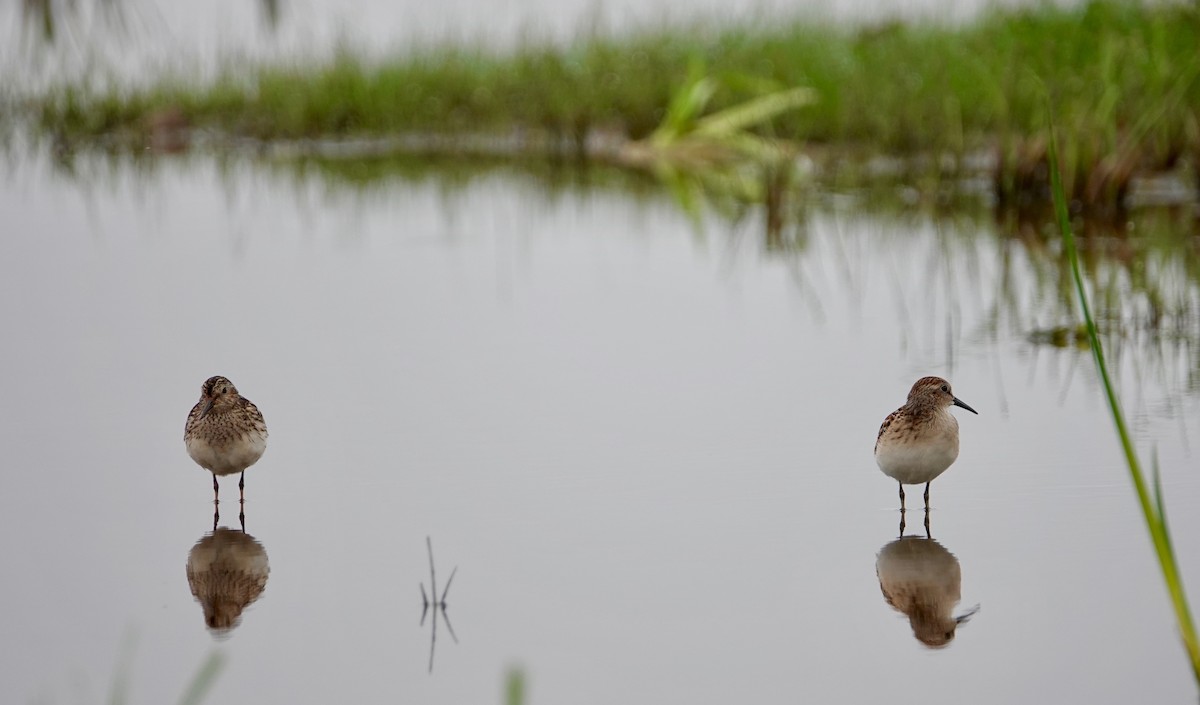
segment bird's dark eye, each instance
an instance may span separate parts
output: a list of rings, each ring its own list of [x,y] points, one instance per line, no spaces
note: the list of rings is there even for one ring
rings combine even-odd
[[[941,387],[941,391],[948,393],[950,392],[948,385],[944,384]]]

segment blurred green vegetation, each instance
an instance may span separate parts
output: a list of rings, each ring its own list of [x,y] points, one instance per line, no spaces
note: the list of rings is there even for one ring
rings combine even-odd
[[[101,136],[138,145],[170,131],[204,129],[227,136],[263,139],[348,138],[397,135],[516,134],[515,151],[540,139],[573,145],[587,158],[589,138],[659,141],[678,127],[681,113],[700,105],[713,114],[790,95],[790,109],[773,111],[742,132],[813,147],[839,147],[835,162],[848,151],[929,156],[927,170],[957,172],[972,155],[988,154],[994,164],[994,190],[1001,202],[1049,201],[1044,133],[1048,92],[1064,136],[1060,151],[1067,194],[1081,204],[1109,207],[1122,202],[1134,173],[1183,167],[1187,178],[1195,177],[1200,156],[1200,7],[1194,3],[1129,3],[1095,0],[1069,9],[1043,4],[1027,9],[996,9],[961,27],[896,22],[863,28],[799,21],[764,24],[670,26],[620,37],[586,36],[567,46],[534,43],[507,50],[450,45],[420,48],[382,61],[367,61],[346,48],[329,61],[230,66],[208,85],[165,77],[146,89],[93,88],[87,83],[59,86],[35,100],[41,127],[61,139],[75,141]],[[707,67],[703,77],[693,75],[696,65]]]
[[[227,656],[221,651],[213,648],[207,655],[185,687],[178,701],[180,705],[199,705],[204,702],[224,667]],[[108,705],[125,705],[130,702],[131,683],[134,679],[134,669],[133,665],[136,637],[132,631],[125,635],[117,652],[117,661],[107,699]]]
[[[526,679],[524,671],[519,668],[514,667],[509,669],[505,681],[505,701],[506,705],[525,705],[526,701]]]

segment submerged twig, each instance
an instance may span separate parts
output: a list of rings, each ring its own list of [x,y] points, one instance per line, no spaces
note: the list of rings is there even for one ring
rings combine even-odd
[[[420,586],[423,605],[422,614],[420,625],[424,625],[426,617],[432,612],[430,651],[428,670],[432,673],[433,668],[437,629],[439,612],[454,642],[459,643],[448,616],[446,599],[450,587],[457,572],[457,566],[453,569],[439,599],[436,583],[436,574],[431,539],[428,535],[426,539],[430,570],[430,589],[427,593],[423,582]]]

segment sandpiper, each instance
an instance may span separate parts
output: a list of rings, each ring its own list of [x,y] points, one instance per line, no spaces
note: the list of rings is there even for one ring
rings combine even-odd
[[[190,412],[185,427],[184,441],[189,455],[198,464],[213,474],[214,503],[219,502],[219,487],[216,476],[240,473],[239,485],[240,498],[244,503],[244,470],[258,461],[265,451],[268,435],[263,416],[254,404],[239,394],[233,383],[223,376],[213,376],[204,382],[200,399]]]
[[[879,429],[874,451],[877,464],[886,475],[898,481],[902,513],[905,508],[904,484],[925,484],[924,498],[926,512],[929,508],[929,485],[956,460],[959,450],[959,430],[956,418],[949,413],[949,406],[958,406],[977,414],[975,410],[954,396],[949,383],[940,377],[930,376],[919,379],[909,392],[906,403],[887,417]]]

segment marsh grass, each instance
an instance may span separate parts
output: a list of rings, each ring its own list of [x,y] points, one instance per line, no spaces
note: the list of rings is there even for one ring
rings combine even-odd
[[[1200,162],[1200,7],[1194,3],[1131,3],[1097,0],[1068,9],[1047,3],[1024,9],[997,9],[964,26],[893,23],[863,28],[804,21],[718,25],[712,22],[645,30],[621,37],[588,35],[567,46],[532,43],[506,50],[457,45],[423,47],[380,61],[366,60],[346,48],[327,61],[229,67],[208,85],[166,77],[146,89],[92,88],[87,82],[59,87],[34,100],[44,130],[68,141],[115,135],[136,146],[165,124],[271,140],[412,133],[469,134],[535,131],[575,141],[583,154],[587,136],[602,133],[638,140],[668,136],[686,109],[702,101],[709,113],[720,113],[773,92],[812,91],[803,109],[776,112],[754,127],[754,133],[803,144],[836,146],[876,153],[932,155],[927,171],[958,171],[967,157],[981,149],[996,154],[995,192],[1002,201],[1047,200],[1044,94],[1054,98],[1064,136],[1060,151],[1066,194],[1082,206],[1120,204],[1133,173]],[[705,77],[688,81],[691,68],[707,66]],[[704,116],[685,115],[696,125]]]
[[[1103,347],[1092,315],[1077,248],[1068,213],[1066,194],[1060,175],[1057,142],[1052,126],[1049,141],[1050,180],[1058,228],[1062,236],[1080,306],[1084,317],[1088,342],[1095,362],[1144,519],[1152,540],[1184,645],[1196,679],[1200,685],[1200,645],[1171,540],[1157,463],[1150,484],[1146,480],[1108,370]]]

